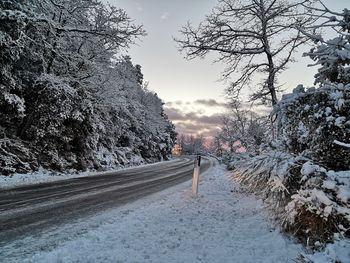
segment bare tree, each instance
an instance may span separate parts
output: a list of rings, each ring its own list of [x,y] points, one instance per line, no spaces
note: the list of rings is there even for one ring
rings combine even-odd
[[[216,136],[223,142],[225,142],[228,147],[230,152],[233,153],[243,146],[246,150],[252,152],[257,151],[262,144],[266,141],[267,137],[265,133],[268,129],[268,117],[260,116],[254,112],[247,109],[243,109],[240,103],[236,101],[236,102],[231,105],[231,109],[229,113],[225,116],[223,118],[221,131]]]
[[[225,142],[220,135],[221,134],[217,134],[213,139],[209,146],[209,151],[213,154],[218,157],[222,157],[225,151]]]
[[[237,98],[243,88],[251,89],[251,100],[261,99],[265,102],[270,100],[273,106],[278,102],[277,93],[280,88],[277,83],[277,76],[286,69],[289,62],[293,61],[293,54],[299,46],[305,43],[308,39],[300,31],[295,29],[296,25],[306,25],[311,23],[312,18],[306,14],[310,11],[306,7],[312,4],[313,0],[219,0],[218,4],[210,15],[196,28],[189,23],[179,31],[183,34],[183,39],[174,39],[179,43],[181,51],[185,50],[188,58],[203,57],[210,52],[215,52],[219,54],[218,59],[214,62],[222,62],[228,65],[223,75],[224,79],[228,78],[233,72],[241,75],[233,81],[228,90],[230,96]],[[260,76],[262,79],[257,88],[253,90],[251,82]]]
[[[202,134],[197,136],[189,135],[187,136],[182,134],[180,135],[179,135],[177,139],[177,143],[179,144],[182,149],[182,152],[185,154],[202,154],[206,152],[207,150],[205,145],[206,143],[205,139]]]

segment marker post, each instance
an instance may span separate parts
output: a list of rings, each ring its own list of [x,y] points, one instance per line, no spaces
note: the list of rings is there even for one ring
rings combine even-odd
[[[195,160],[194,165],[193,177],[192,184],[192,191],[196,196],[198,192],[199,177],[200,171],[201,157],[202,156],[198,155]]]

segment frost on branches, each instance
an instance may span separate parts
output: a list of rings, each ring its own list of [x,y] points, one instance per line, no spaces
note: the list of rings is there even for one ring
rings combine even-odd
[[[340,237],[349,236],[350,220],[350,148],[348,147],[350,135],[350,85],[327,83],[318,88],[305,90],[303,86],[298,86],[292,94],[285,95],[275,108],[278,117],[276,121],[278,139],[273,144],[273,149],[269,148],[259,155],[249,159],[244,159],[236,163],[234,173],[236,180],[246,185],[249,189],[262,195],[273,210],[286,231],[294,234],[310,247],[316,248],[327,242],[332,241],[336,232]]]
[[[130,165],[167,159],[175,139],[174,127],[164,114],[162,101],[144,85],[140,66],[132,64],[130,58],[121,56],[121,51],[126,49],[138,38],[146,34],[141,26],[134,25],[123,10],[92,0],[79,0],[73,1],[53,0],[11,1],[0,1],[0,174],[23,173],[43,167],[54,170],[65,171],[69,169],[84,170],[91,168],[100,169],[125,165]]]
[[[337,171],[350,169],[350,149],[339,142],[345,143],[349,143],[350,133],[350,85],[328,83],[323,85],[319,88],[306,90],[301,86],[294,90],[293,94],[284,95],[281,101],[274,110],[279,113],[277,122],[279,139],[285,151],[295,154],[300,154],[324,166]]]
[[[322,14],[318,14],[318,19],[324,22],[320,25],[316,25],[309,28],[315,29],[320,28],[330,28],[336,33],[336,37],[326,40],[320,35],[314,35],[305,33],[316,45],[310,52],[303,54],[314,60],[316,65],[320,66],[318,72],[315,76],[315,83],[322,83],[328,80],[329,81],[339,83],[350,83],[350,9],[345,8],[342,13],[333,12],[324,6],[324,10],[318,10],[322,12]]]
[[[296,235],[299,239],[312,248],[319,248],[334,240],[350,237],[350,80],[350,74],[349,70],[350,62],[350,13],[347,8],[341,13],[335,13],[323,6],[323,8],[314,8],[312,16],[320,18],[320,25],[315,25],[307,29],[324,27],[333,28],[338,36],[329,40],[324,40],[322,36],[309,34],[302,30],[315,44],[315,48],[305,54],[315,61],[319,68],[314,80],[320,86],[307,89],[300,85],[294,89],[293,93],[284,95],[274,108],[273,115],[277,117],[275,122],[277,134],[275,139],[261,154],[251,158],[242,160],[236,163],[234,173],[237,180],[247,186],[252,191],[261,193],[272,209],[285,230]]]

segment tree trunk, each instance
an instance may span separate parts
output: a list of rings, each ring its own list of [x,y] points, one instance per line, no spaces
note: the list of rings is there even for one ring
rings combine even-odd
[[[276,90],[274,85],[275,79],[275,71],[273,59],[271,54],[269,53],[271,52],[266,52],[268,61],[268,70],[269,74],[268,76],[267,85],[271,98],[272,106],[276,105],[277,103],[277,97]]]

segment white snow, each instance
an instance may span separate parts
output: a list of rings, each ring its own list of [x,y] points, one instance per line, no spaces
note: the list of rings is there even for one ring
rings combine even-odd
[[[338,141],[339,140],[334,140],[334,143],[340,146],[341,146],[345,147],[350,148],[350,143],[346,143]]]
[[[339,198],[342,202],[347,203],[350,199],[350,192],[348,187],[339,186],[339,188],[337,198]]]
[[[305,176],[308,176],[313,173],[318,172],[325,172],[327,171],[323,168],[319,166],[312,163],[313,162],[307,161],[309,162],[304,163],[301,170],[301,174]]]
[[[304,255],[304,257],[312,262],[319,263],[325,263],[336,262],[345,263],[350,262],[350,239],[340,239],[336,241],[335,240],[334,244],[328,244],[324,251],[318,252],[312,255]]]
[[[91,217],[81,219],[71,223],[42,232],[39,236],[28,236],[19,240],[11,242],[2,247],[3,260],[7,262],[147,262],[259,262],[293,262],[298,255],[303,252],[302,246],[293,242],[280,233],[267,219],[267,213],[261,202],[254,197],[242,192],[237,184],[231,180],[224,167],[218,165],[213,167],[200,177],[198,198],[192,195],[190,181],[128,204],[112,209]]]
[[[336,182],[334,181],[326,180],[328,181],[324,181],[322,187],[329,190],[333,190],[336,189]]]
[[[326,195],[324,191],[320,190],[314,188],[311,192],[311,197],[310,195],[311,200],[315,200],[325,205],[326,206],[331,206],[333,203]]]
[[[8,104],[14,106],[16,110],[19,115],[23,117],[25,116],[25,112],[26,108],[25,106],[24,99],[14,94],[12,94],[5,92],[4,94],[4,98],[5,100]]]
[[[334,124],[340,128],[342,128],[344,123],[346,122],[346,117],[339,117],[335,119]]]

